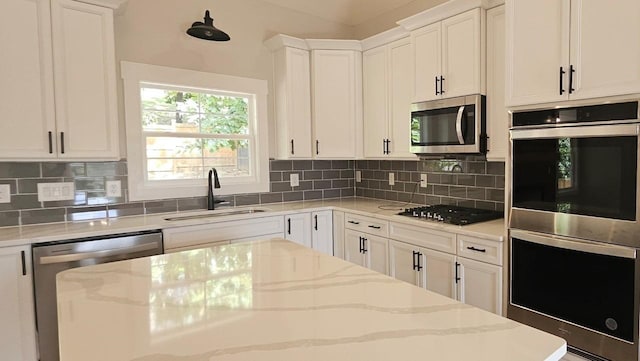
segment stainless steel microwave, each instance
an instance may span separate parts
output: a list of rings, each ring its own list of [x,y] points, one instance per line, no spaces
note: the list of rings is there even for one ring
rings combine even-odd
[[[417,103],[412,104],[411,119],[411,152],[418,154],[478,154],[485,153],[487,140],[486,131],[486,97],[481,94]]]

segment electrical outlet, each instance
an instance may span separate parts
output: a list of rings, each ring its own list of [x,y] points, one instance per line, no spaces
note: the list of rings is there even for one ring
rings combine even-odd
[[[395,174],[392,172],[390,172],[389,175],[389,185],[393,186],[394,184],[395,186]]]
[[[425,188],[426,188],[428,184],[427,181],[427,174],[421,174],[420,177],[420,187]]]
[[[11,202],[10,185],[8,184],[3,184],[1,185],[0,186],[0,203],[9,203]]]
[[[357,170],[355,173],[355,181],[357,182],[361,182],[362,180],[362,175],[360,170]]]
[[[38,202],[52,201],[73,200],[75,197],[75,188],[73,182],[64,182],[60,183],[37,183],[38,195]]]
[[[122,196],[121,185],[121,181],[119,180],[115,180],[113,181],[106,181],[106,196],[109,197],[120,197]]]
[[[299,185],[299,174],[297,173],[294,173],[290,174],[290,186],[293,187],[298,187]]]

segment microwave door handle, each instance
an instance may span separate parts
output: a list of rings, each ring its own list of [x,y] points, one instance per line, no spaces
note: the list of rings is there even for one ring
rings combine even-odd
[[[464,139],[462,132],[462,119],[464,112],[465,106],[461,106],[458,110],[456,122],[456,131],[459,143],[459,144],[463,145],[465,144]]]

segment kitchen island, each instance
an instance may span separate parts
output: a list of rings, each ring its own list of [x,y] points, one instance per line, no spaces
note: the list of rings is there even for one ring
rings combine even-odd
[[[341,260],[284,240],[271,240],[221,246],[73,269],[58,274],[57,282],[61,361],[115,361],[126,360],[149,361],[261,360],[286,361],[384,360],[485,361],[557,361],[566,353],[566,344],[563,339]]]

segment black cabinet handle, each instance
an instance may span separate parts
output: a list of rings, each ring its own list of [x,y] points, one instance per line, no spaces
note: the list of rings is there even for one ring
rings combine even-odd
[[[352,220],[348,221],[348,223],[356,225],[359,225],[360,223],[361,222],[351,221]]]
[[[456,284],[462,279],[459,276],[459,269],[460,263],[456,262],[455,265],[455,282]]]
[[[61,142],[61,153],[64,154],[65,152],[64,134],[64,132],[61,132],[60,134]]]
[[[314,215],[314,228],[317,232],[318,228],[318,215]]]
[[[561,96],[565,92],[564,88],[563,83],[564,74],[566,73],[563,69],[562,65],[560,68],[559,77],[559,93]]]
[[[359,252],[362,253],[363,253],[363,237],[359,237]]]
[[[381,229],[381,226],[378,226],[370,225],[367,227],[378,230]]]
[[[25,251],[21,251],[21,255],[22,269],[22,275],[25,276],[27,275],[26,264],[26,256]]]
[[[571,66],[570,64],[569,81],[569,94],[572,94],[575,90],[573,87],[573,77],[576,70],[575,69],[572,64]]]
[[[440,94],[439,91],[438,84],[439,80],[437,76],[435,78],[435,95],[439,95]]]
[[[368,252],[368,250],[366,246],[367,238],[364,238],[363,236],[362,240],[362,244],[363,254]]]
[[[287,220],[287,232],[290,236],[291,232],[291,220],[289,217]]]
[[[316,140],[316,153],[318,156],[319,152],[319,140]]]
[[[49,154],[52,154],[53,152],[52,136],[52,132],[50,130],[48,133]]]
[[[291,154],[293,155],[295,154],[294,147],[294,139],[291,139],[290,144],[291,142]]]
[[[387,143],[386,139],[383,139],[383,154],[387,154],[386,141]]]
[[[414,271],[417,270],[417,266],[416,257],[418,254],[418,252],[414,251],[413,252],[413,269]]]
[[[472,250],[473,251],[485,253],[486,251],[486,249],[482,249],[476,248],[472,246],[471,247],[467,247],[468,250]]]
[[[444,94],[445,93],[444,88],[444,84],[445,78],[442,76],[440,76],[440,94]]]
[[[392,142],[388,139],[386,139],[386,154],[390,154],[390,142]]]
[[[417,253],[417,270],[418,272],[422,270],[423,268],[420,261],[422,256],[422,253],[418,252]]]

